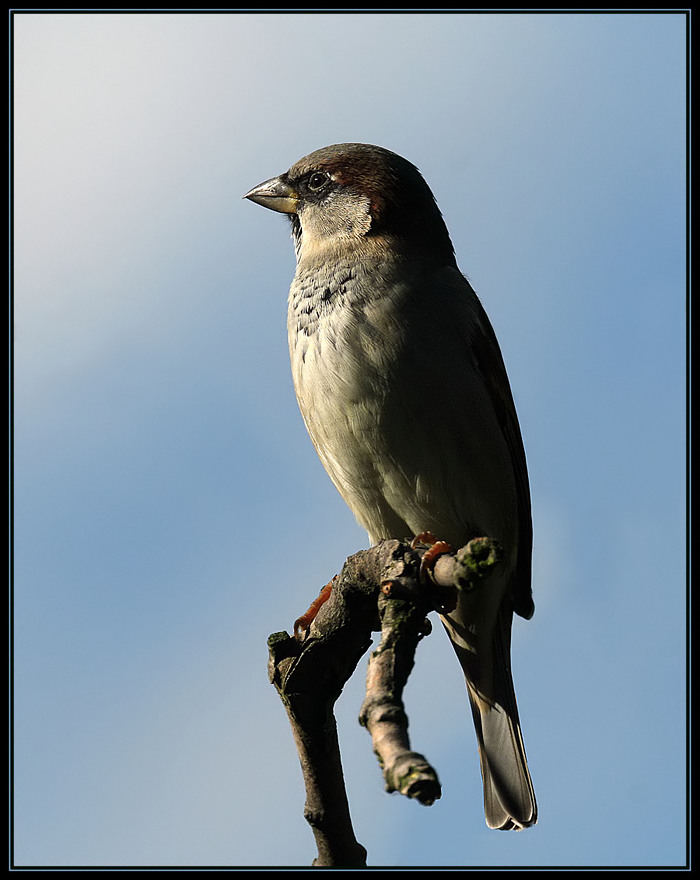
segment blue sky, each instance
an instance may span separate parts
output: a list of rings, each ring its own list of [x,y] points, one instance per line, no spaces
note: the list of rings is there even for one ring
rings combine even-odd
[[[375,142],[405,156],[420,167],[443,210],[461,265],[492,318],[509,370],[527,451],[533,495],[535,617],[514,625],[513,666],[526,746],[540,808],[539,825],[519,834],[490,831],[484,823],[475,739],[460,670],[439,627],[423,644],[406,695],[413,747],[435,763],[444,795],[431,809],[385,793],[367,734],[356,722],[363,691],[364,659],[337,705],[340,736],[355,830],[373,866],[672,866],[685,861],[685,106],[686,20],[684,14],[67,14],[35,13],[14,16],[15,856],[17,865],[307,866],[316,850],[302,815],[303,788],[286,716],[266,677],[267,634],[286,628],[366,538],[323,471],[298,415],[287,362],[286,297],[295,262],[285,220],[241,199],[242,193],[320,146],[345,141]]]

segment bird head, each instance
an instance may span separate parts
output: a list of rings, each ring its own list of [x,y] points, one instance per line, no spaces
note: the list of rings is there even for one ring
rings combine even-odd
[[[329,250],[353,248],[360,251],[388,248],[394,253],[413,255],[417,252],[428,253],[442,264],[454,264],[454,253],[447,229],[433,195],[417,168],[399,155],[381,147],[365,144],[349,143],[325,147],[302,158],[287,171],[258,185],[245,194],[244,198],[290,216],[298,259],[322,254],[327,258]]]

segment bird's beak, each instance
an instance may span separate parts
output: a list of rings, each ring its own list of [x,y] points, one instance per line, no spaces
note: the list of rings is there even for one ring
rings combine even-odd
[[[283,213],[296,214],[300,198],[284,174],[268,180],[258,185],[246,193],[243,197],[272,210]]]

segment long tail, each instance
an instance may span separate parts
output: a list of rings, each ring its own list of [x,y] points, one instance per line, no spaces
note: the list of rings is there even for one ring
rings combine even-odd
[[[489,827],[502,830],[521,829],[534,824],[537,820],[537,805],[524,749],[510,665],[510,636],[512,620],[512,609],[503,606],[499,611],[487,642],[477,636],[475,647],[468,648],[454,627],[454,620],[445,623],[464,671],[478,741],[484,792],[484,804],[486,821]]]

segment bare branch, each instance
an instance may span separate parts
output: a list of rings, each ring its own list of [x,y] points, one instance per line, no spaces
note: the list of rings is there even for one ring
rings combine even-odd
[[[358,867],[366,865],[366,851],[355,839],[346,795],[333,707],[347,681],[371,643],[371,632],[381,630],[381,641],[369,661],[366,695],[359,720],[368,729],[384,775],[387,790],[399,792],[429,806],[442,794],[436,772],[423,756],[411,750],[408,735],[408,720],[401,697],[413,665],[417,643],[431,628],[425,616],[434,608],[442,611],[455,606],[456,590],[472,589],[475,581],[498,560],[498,544],[488,538],[476,538],[458,552],[441,543],[438,555],[427,545],[413,546],[396,540],[384,541],[347,559],[341,574],[333,580],[329,598],[321,606],[302,641],[283,632],[269,636],[269,676],[285,706],[295,738],[306,789],[305,817],[314,831],[318,852],[314,866]],[[420,565],[424,555],[431,565]]]

